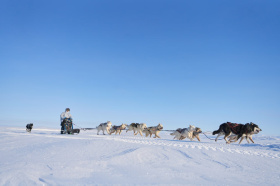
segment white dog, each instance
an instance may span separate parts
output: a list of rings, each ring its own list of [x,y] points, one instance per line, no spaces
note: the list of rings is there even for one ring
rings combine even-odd
[[[139,123],[141,124],[136,124],[136,130],[135,128],[136,132],[134,135],[137,135],[138,133],[142,136],[144,135],[142,134],[143,130],[144,130],[148,127],[147,126],[145,123]]]
[[[146,129],[147,129],[147,125],[144,123],[132,123],[128,126],[128,130],[126,132],[133,130],[135,136],[136,135],[139,133],[142,137],[143,136],[142,132]]]
[[[134,135],[135,134],[137,126],[136,127],[136,123],[130,123],[132,124],[128,125],[128,130],[127,128],[126,132],[131,131],[133,131]]]
[[[187,128],[182,128],[184,129],[178,128],[177,130],[170,134],[170,135],[174,135],[175,136],[174,139],[182,140],[183,139],[187,138],[193,140],[194,137],[196,137],[192,134],[196,131],[196,127],[192,125],[188,125],[190,126]],[[198,129],[200,130],[199,127]]]
[[[110,133],[110,129],[112,125],[113,124],[109,121],[105,123],[101,123],[97,128],[97,135],[99,135],[99,131],[103,130],[101,131],[103,131],[103,135],[105,135],[104,131],[106,130],[109,135]]]

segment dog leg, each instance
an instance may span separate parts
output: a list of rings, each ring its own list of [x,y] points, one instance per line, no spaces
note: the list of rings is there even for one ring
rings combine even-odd
[[[193,141],[194,136],[192,131],[190,134],[190,140]]]
[[[142,131],[140,129],[139,133],[142,137],[143,136]]]
[[[226,133],[228,134],[225,134],[224,138],[227,144],[228,144],[232,143],[226,139],[230,136],[231,133]]]
[[[185,139],[184,138],[182,135],[177,139],[181,140]]]
[[[225,136],[224,138],[226,142],[226,144],[230,144],[231,142],[227,140],[227,138]]]
[[[185,136],[181,136],[181,140],[183,140],[187,138]]]
[[[198,135],[196,136],[194,137],[196,137],[199,142],[200,140],[200,139]]]
[[[240,145],[242,141],[243,141],[244,137],[241,137],[241,139],[239,143]]]
[[[216,143],[218,139],[221,135],[224,135],[220,133],[219,133],[215,140]]]
[[[229,136],[229,141],[234,142],[234,140],[238,137],[236,136]]]
[[[156,132],[155,135],[155,139],[156,137],[160,138],[159,134],[158,136],[159,132]]]
[[[254,142],[252,138],[252,136],[249,137],[249,138],[252,142],[253,144]]]

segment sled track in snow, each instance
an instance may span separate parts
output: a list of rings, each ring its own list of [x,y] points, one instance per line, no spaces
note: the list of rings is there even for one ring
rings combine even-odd
[[[214,142],[209,140],[205,138],[202,142],[184,140],[182,141],[162,138],[158,139],[147,137],[135,136],[131,133],[125,133],[125,135],[96,135],[96,132],[84,135],[63,135],[59,134],[59,130],[37,129],[32,133],[26,133],[24,130],[20,129],[20,131],[0,131],[0,134],[8,135],[13,136],[13,135],[34,136],[34,137],[38,136],[50,138],[68,139],[75,140],[110,140],[122,142],[127,143],[131,143],[147,145],[164,146],[168,147],[193,149],[200,150],[213,151],[225,153],[233,153],[246,155],[263,157],[268,158],[280,158],[280,148],[277,151],[269,149],[271,145],[266,146],[262,146],[257,150],[251,150],[249,145],[243,146],[243,145],[219,143]]]
[[[148,145],[163,146],[171,147],[184,148],[203,150],[208,150],[226,153],[236,153],[246,155],[258,156],[262,157],[271,158],[280,158],[280,153],[275,153],[268,150],[257,149],[259,150],[257,151],[253,151],[251,150],[247,147],[243,147],[239,145],[227,144],[223,144],[219,143],[219,144],[205,142],[191,141],[183,141],[167,139],[158,139],[142,137],[117,136],[113,136],[107,137],[107,136],[103,139],[109,140],[122,141],[120,142],[132,143]]]

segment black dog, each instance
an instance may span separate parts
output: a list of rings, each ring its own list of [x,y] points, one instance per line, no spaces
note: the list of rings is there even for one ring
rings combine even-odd
[[[26,126],[26,130],[27,132],[31,132],[31,131],[33,127],[33,123],[28,124]]]
[[[221,124],[218,130],[214,131],[213,130],[213,135],[218,134],[218,135],[215,140],[216,141],[217,141],[219,136],[224,135],[225,135],[224,138],[225,140],[228,144],[231,143],[231,142],[227,140],[227,136],[228,138],[232,133],[236,135],[238,135],[236,141],[243,135],[244,131],[243,127],[245,126],[242,124],[233,123],[229,122],[227,122],[222,124]]]
[[[249,140],[250,139],[253,144],[254,142],[252,138],[253,133],[254,134],[258,134],[261,130],[262,131],[259,127],[259,126],[251,122],[246,124],[245,124],[242,129],[242,130],[239,135],[234,135],[230,136],[229,138],[231,142],[236,142],[238,137],[239,136],[239,138],[241,134],[241,139],[239,143],[239,145],[246,136],[246,138],[247,142],[250,143]]]

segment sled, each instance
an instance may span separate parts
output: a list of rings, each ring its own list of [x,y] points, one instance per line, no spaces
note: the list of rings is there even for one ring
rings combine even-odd
[[[73,134],[77,133],[78,134],[80,133],[80,129],[73,129],[73,127],[72,120],[70,118],[66,118],[66,120],[65,118],[61,124],[61,134]]]

